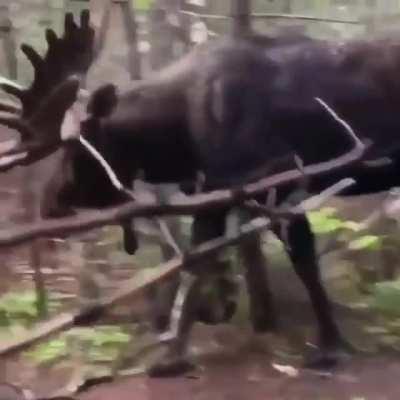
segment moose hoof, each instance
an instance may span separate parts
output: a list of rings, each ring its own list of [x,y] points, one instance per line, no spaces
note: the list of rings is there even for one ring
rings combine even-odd
[[[335,367],[349,360],[351,356],[354,352],[354,349],[349,345],[341,345],[334,347],[313,349],[306,357],[304,364],[305,368],[314,369],[330,369]]]
[[[153,326],[156,332],[162,333],[166,331],[168,329],[170,321],[170,316],[167,314],[160,314],[155,317],[153,321]]]
[[[195,369],[195,365],[187,360],[183,358],[177,358],[173,359],[163,360],[158,362],[150,367],[147,371],[149,377],[158,378],[162,378],[175,377],[183,375]]]
[[[204,323],[208,325],[215,325],[228,322],[231,320],[235,313],[237,308],[237,304],[232,301],[228,301],[223,305],[223,309],[219,308],[214,308],[211,303],[198,308],[196,315],[196,319],[200,322]]]
[[[274,312],[271,312],[267,314],[264,312],[260,313],[253,313],[253,315],[251,315],[251,321],[254,332],[259,333],[276,332],[278,328],[278,322],[276,316]]]

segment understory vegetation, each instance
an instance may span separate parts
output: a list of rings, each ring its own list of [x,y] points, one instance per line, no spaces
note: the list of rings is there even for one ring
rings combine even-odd
[[[382,252],[391,252],[397,244],[396,234],[371,234],[364,223],[343,219],[335,208],[326,207],[308,214],[318,240],[318,250],[321,258],[324,281],[336,302],[350,309],[371,312],[375,317],[364,322],[363,330],[367,334],[374,336],[380,345],[400,350],[400,282],[397,265],[393,265],[392,277],[387,280],[379,262]],[[99,324],[91,327],[74,328],[25,351],[22,355],[24,361],[41,368],[64,365],[80,365],[81,376],[92,378],[123,372],[126,367],[131,372],[142,372],[149,352],[145,351],[151,336],[146,321],[142,321],[144,302],[137,305],[124,305],[113,311],[112,316]],[[91,245],[96,250],[86,251],[84,246],[91,247],[87,240],[80,247],[63,245],[63,250],[58,252],[59,259],[68,260],[80,265],[79,269],[63,266],[64,273],[57,273],[57,265],[54,270],[45,271],[47,291],[44,315],[53,316],[78,305],[85,301],[93,300],[118,287],[118,282],[135,273],[137,269],[150,268],[162,261],[159,245],[150,243],[142,247],[137,256],[127,256],[120,247],[118,231],[108,228],[96,233]],[[36,292],[23,274],[13,279],[20,282],[0,298],[0,337],[5,339],[28,331],[38,323],[43,312],[38,308]],[[266,232],[264,250],[270,261],[270,269],[279,277],[280,271],[290,270],[291,266],[286,257],[282,244]],[[239,310],[233,321],[237,326],[248,325],[247,300],[242,290]],[[189,230],[190,219],[184,217],[182,231],[187,238]],[[240,263],[230,249],[227,256],[235,258],[235,270],[241,274]],[[90,294],[89,287],[95,288]]]

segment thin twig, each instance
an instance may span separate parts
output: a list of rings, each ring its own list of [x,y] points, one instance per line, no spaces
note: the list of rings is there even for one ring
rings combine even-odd
[[[24,224],[4,232],[0,232],[0,247],[15,245],[40,237],[63,235],[88,230],[134,217],[152,217],[166,215],[191,215],[196,212],[215,208],[239,205],[248,199],[268,192],[273,188],[277,189],[286,185],[292,184],[307,175],[310,180],[314,176],[319,176],[350,165],[361,160],[369,146],[359,140],[349,125],[341,119],[337,115],[326,103],[319,99],[318,101],[340,125],[345,128],[345,132],[350,138],[354,145],[349,152],[331,160],[303,167],[303,171],[295,169],[279,173],[262,179],[256,182],[243,186],[240,190],[239,198],[229,190],[221,190],[205,194],[198,194],[187,198],[182,201],[177,201],[163,204],[129,203],[99,211],[80,212],[77,216],[55,220],[50,220]],[[103,165],[104,158],[99,155],[99,159],[95,156],[107,172],[114,185],[127,193],[132,198],[132,193],[123,186],[107,163]],[[96,149],[92,155],[98,154]]]
[[[11,228],[6,231],[0,231],[0,248],[20,244],[38,237],[45,237],[70,234],[100,227],[112,223],[116,223],[129,217],[143,217],[169,215],[191,215],[196,212],[209,209],[234,205],[234,197],[231,190],[221,190],[205,194],[200,194],[188,197],[183,200],[162,204],[128,202],[119,206],[104,209],[100,211],[91,211],[81,212],[76,216],[30,223],[21,224],[15,228]],[[274,175],[263,179],[255,183],[244,186],[243,191],[243,200],[268,192],[271,188],[290,184],[302,178],[303,174],[296,169]],[[360,145],[347,154],[331,161],[304,168],[309,177],[328,172],[336,168],[343,167],[360,160],[365,151],[366,147]]]
[[[279,19],[302,20],[320,22],[333,23],[337,23],[353,25],[359,25],[363,23],[358,20],[347,20],[331,18],[323,18],[304,15],[292,14],[268,13],[252,13],[249,18],[258,19]],[[232,19],[230,16],[213,14],[207,14],[197,13],[189,11],[181,10],[182,14],[203,19],[212,20],[219,20],[223,21]]]
[[[169,330],[161,334],[158,338],[160,342],[169,342],[177,338],[179,334],[179,328],[184,310],[185,304],[187,300],[190,290],[195,282],[198,278],[189,272],[183,271],[181,274],[181,280],[170,315],[170,325]]]
[[[181,256],[184,254],[183,253],[174,237],[171,232],[166,222],[159,218],[156,218],[157,222],[160,229],[160,231],[167,243],[173,250],[177,256]]]
[[[317,195],[315,195],[301,202],[299,205],[292,207],[288,210],[280,208],[272,208],[268,206],[264,206],[253,200],[247,202],[242,206],[247,210],[260,213],[274,220],[289,219],[296,215],[301,215],[319,208],[333,197],[339,194],[356,183],[354,179],[350,178],[346,178],[329,187]]]
[[[316,97],[315,100],[333,117],[335,121],[339,123],[342,127],[344,127],[348,134],[353,140],[356,145],[362,145],[361,141],[357,136],[352,128],[349,123],[340,117],[338,115],[325,101],[320,98]]]
[[[108,163],[98,151],[95,147],[90,144],[84,137],[80,135],[79,137],[79,141],[88,152],[97,160],[104,170],[109,178],[112,184],[117,190],[122,191],[124,190],[124,186],[119,180],[113,169],[112,169]]]
[[[79,137],[79,141],[83,146],[99,163],[106,173],[110,180],[113,186],[119,191],[123,192],[128,195],[128,197],[134,200],[134,196],[132,192],[122,184],[114,171],[109,164],[93,145],[92,146],[81,134]]]
[[[357,183],[353,178],[346,178],[333,185],[324,190],[317,195],[311,197],[301,202],[299,206],[294,207],[290,212],[297,213],[303,213],[311,211],[321,207],[331,198],[338,195],[350,187]]]

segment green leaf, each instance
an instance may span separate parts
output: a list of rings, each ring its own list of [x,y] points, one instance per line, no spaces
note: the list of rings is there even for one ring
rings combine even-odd
[[[97,326],[94,328],[75,328],[65,333],[59,338],[42,344],[36,347],[25,354],[39,364],[44,363],[48,363],[56,361],[62,357],[66,357],[78,349],[84,352],[85,357],[90,363],[105,362],[112,362],[118,355],[122,346],[130,341],[130,336],[117,326]]]
[[[49,363],[57,360],[68,355],[68,350],[67,343],[65,338],[61,338],[59,339],[55,339],[48,342],[40,345],[36,347],[32,350],[25,353],[29,358],[38,363]]]
[[[371,306],[383,313],[390,315],[400,316],[400,281],[388,281],[384,282],[376,283],[373,288],[372,293],[373,297]]]
[[[357,232],[362,229],[362,225],[354,221],[348,220],[343,220],[337,216],[337,211],[335,208],[327,207],[320,210],[309,212],[307,215],[310,222],[312,226],[313,231],[318,234],[322,234],[335,233],[342,230],[347,231]]]
[[[378,250],[381,248],[382,242],[382,237],[374,235],[365,235],[351,241],[348,245],[349,250]]]
[[[358,232],[363,229],[362,225],[361,224],[354,221],[353,221],[347,220],[349,221],[344,221],[342,222],[342,226],[345,230],[346,229],[350,230],[354,232]]]
[[[325,218],[327,219],[316,221],[309,221],[311,222],[313,231],[317,234],[324,234],[337,232],[338,230],[342,228],[342,221],[338,219],[334,218]]]
[[[136,8],[140,10],[149,10],[152,4],[152,0],[135,0],[133,4],[134,4],[135,8]]]
[[[7,327],[24,325],[25,326],[32,324],[39,317],[36,293],[34,290],[28,290],[26,291],[10,292],[0,297],[0,326]],[[60,305],[60,301],[52,296],[46,305],[50,311],[55,311]]]
[[[342,228],[342,220],[336,217],[336,210],[333,208],[327,207],[317,211],[313,211],[307,214],[311,225],[314,232],[318,234],[323,234],[332,233]]]
[[[9,318],[13,318],[23,316],[33,318],[37,316],[36,301],[36,294],[31,291],[27,292],[14,292],[6,294],[0,298],[0,310],[6,314]]]

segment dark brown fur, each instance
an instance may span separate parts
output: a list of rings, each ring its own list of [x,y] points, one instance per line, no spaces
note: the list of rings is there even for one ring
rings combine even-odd
[[[314,99],[319,96],[348,121],[359,135],[374,141],[369,158],[392,157],[393,163],[376,169],[357,167],[345,174],[358,180],[351,193],[356,194],[385,190],[399,184],[400,119],[398,113],[400,94],[400,39],[338,43],[300,38],[279,40],[250,35],[241,39],[224,38],[201,46],[179,61],[147,80],[136,84],[131,90],[117,95],[109,88],[100,90],[93,95],[90,119],[83,123],[83,132],[111,164],[125,185],[130,185],[138,168],[142,169],[147,180],[153,183],[179,182],[194,179],[198,170],[204,171],[206,178],[205,191],[243,183],[256,171],[270,166],[270,173],[294,167],[291,155],[298,154],[307,165],[329,159],[347,151],[350,144],[342,129]],[[331,361],[335,352],[343,343],[333,319],[328,299],[320,281],[313,236],[306,218],[302,216],[292,221],[288,229],[290,255],[297,273],[308,289],[320,326],[320,341],[324,361]],[[72,174],[61,186],[57,203],[69,206],[103,207],[121,200],[99,167],[78,145],[71,156]],[[254,243],[243,248],[243,254],[248,262],[252,318],[256,329],[263,330],[271,326],[274,317],[263,267],[259,242],[256,237]],[[194,244],[224,233],[226,210],[214,210],[194,216],[193,239]],[[339,172],[312,180],[312,189],[318,191],[343,177]],[[184,343],[193,318],[190,312],[185,315],[182,334]],[[181,343],[176,347],[179,360],[184,347]],[[191,299],[192,312],[198,304]],[[281,158],[289,161],[276,163]],[[289,187],[280,196],[293,189]]]

